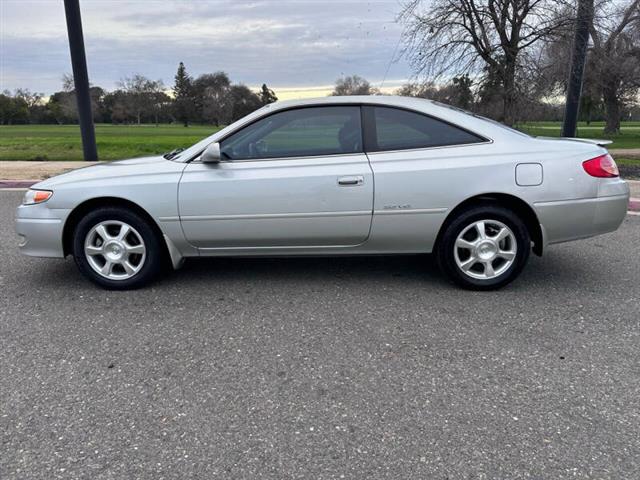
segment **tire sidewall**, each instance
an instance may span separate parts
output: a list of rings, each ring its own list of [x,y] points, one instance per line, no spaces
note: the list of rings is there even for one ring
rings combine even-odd
[[[491,290],[499,288],[509,283],[518,276],[526,264],[530,253],[531,245],[530,234],[525,224],[513,211],[503,207],[491,205],[473,207],[462,212],[458,215],[447,225],[437,250],[437,260],[442,270],[457,284],[467,289],[480,290]],[[464,274],[457,265],[454,253],[456,240],[459,234],[472,223],[481,220],[495,220],[504,224],[513,232],[517,245],[516,257],[512,265],[502,274],[495,278],[487,280],[475,279]]]
[[[89,213],[79,221],[74,230],[73,239],[73,255],[77,266],[82,274],[97,285],[111,290],[133,289],[141,287],[151,281],[158,272],[161,264],[162,249],[157,234],[145,219],[133,212],[121,208],[109,207],[95,210]],[[112,280],[104,277],[93,270],[85,256],[84,249],[84,242],[89,231],[98,223],[111,220],[120,221],[130,225],[139,233],[145,243],[146,255],[143,266],[133,277],[122,280]]]

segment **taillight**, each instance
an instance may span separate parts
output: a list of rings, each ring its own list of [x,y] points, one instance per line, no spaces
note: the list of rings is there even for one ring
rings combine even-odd
[[[588,174],[594,177],[606,178],[617,177],[619,176],[619,170],[614,160],[610,154],[605,154],[583,162],[583,168]]]

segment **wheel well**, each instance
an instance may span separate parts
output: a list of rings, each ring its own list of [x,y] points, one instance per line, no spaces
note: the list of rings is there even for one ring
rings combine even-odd
[[[73,249],[73,233],[77,225],[82,218],[91,211],[103,207],[119,207],[133,211],[139,215],[147,221],[161,241],[167,257],[168,257],[168,250],[161,230],[155,221],[143,208],[131,201],[116,197],[101,197],[88,200],[78,205],[71,213],[67,219],[63,231],[63,250],[65,256],[72,253]]]
[[[501,193],[488,193],[469,198],[458,205],[449,213],[438,234],[436,241],[436,246],[446,226],[456,217],[459,212],[472,206],[476,206],[486,204],[498,205],[509,209],[515,212],[524,222],[534,244],[532,251],[537,255],[541,257],[543,249],[543,236],[541,227],[539,221],[535,212],[530,205],[521,199],[512,195]]]

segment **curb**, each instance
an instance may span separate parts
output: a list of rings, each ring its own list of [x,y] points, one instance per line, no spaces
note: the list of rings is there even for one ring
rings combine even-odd
[[[630,198],[628,209],[630,211],[635,211],[640,212],[640,198]]]
[[[0,188],[28,188],[36,183],[40,182],[42,180],[0,180]]]

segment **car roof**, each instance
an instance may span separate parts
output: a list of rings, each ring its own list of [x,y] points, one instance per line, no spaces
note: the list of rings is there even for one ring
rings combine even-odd
[[[433,104],[433,100],[415,97],[408,97],[393,95],[352,95],[348,96],[330,96],[280,101],[270,104],[270,108],[280,109],[296,107],[322,105],[347,104],[351,103],[356,104],[376,104],[383,105],[423,107],[427,104]]]

